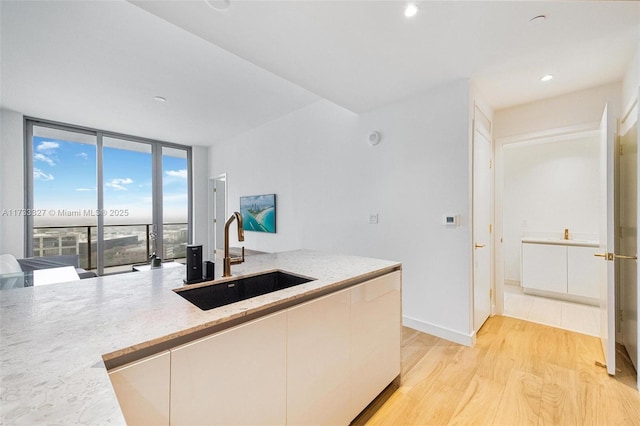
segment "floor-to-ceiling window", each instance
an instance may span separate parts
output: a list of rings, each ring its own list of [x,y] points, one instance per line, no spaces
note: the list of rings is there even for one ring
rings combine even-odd
[[[165,258],[186,257],[186,251],[185,238],[188,234],[187,220],[189,210],[188,205],[188,175],[188,157],[186,151],[169,147],[162,147],[162,197],[163,251],[162,256]]]
[[[27,182],[26,205],[35,214],[27,217],[27,254],[34,256],[78,255],[81,268],[96,270],[99,274],[129,270],[131,265],[147,262],[152,252],[166,260],[184,258],[186,246],[190,241],[190,187],[191,153],[190,147],[39,120],[29,119],[26,122]]]

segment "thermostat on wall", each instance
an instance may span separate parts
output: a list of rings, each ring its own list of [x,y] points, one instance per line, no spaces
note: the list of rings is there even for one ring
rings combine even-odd
[[[445,226],[458,226],[459,224],[459,215],[445,215],[443,218],[443,222]]]

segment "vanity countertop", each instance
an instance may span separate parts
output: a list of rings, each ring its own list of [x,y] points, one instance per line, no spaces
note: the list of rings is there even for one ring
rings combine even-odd
[[[526,238],[526,237],[521,239],[522,243],[538,244],[561,245],[568,246],[591,247],[599,247],[599,243],[598,241],[583,239],[569,239],[567,240],[559,238],[546,238],[532,237]]]
[[[401,268],[398,262],[304,250],[256,255],[247,258],[246,263],[232,266],[232,274],[236,276],[271,270],[280,270],[315,278],[311,282],[203,312],[171,290],[183,287],[184,268],[166,268],[86,279],[73,282],[0,291],[0,424],[12,425],[125,424],[104,363],[156,345],[210,329],[229,321],[237,321],[301,300],[351,285]]]

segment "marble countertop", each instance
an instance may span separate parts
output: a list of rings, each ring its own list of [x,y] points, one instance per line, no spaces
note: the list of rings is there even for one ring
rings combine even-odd
[[[0,291],[0,424],[13,425],[125,424],[103,362],[141,350],[147,350],[155,345],[233,321],[290,303],[399,268],[399,262],[331,254],[305,250],[251,256],[242,264],[232,266],[232,274],[236,276],[277,269],[318,279],[311,282],[207,311],[202,311],[171,290],[183,287],[184,268],[160,269],[87,279],[66,283]],[[220,263],[215,266],[217,277],[220,273]]]
[[[561,238],[544,238],[533,237],[529,238],[522,238],[520,242],[525,243],[539,244],[562,245],[569,246],[592,247],[599,247],[599,243],[597,241],[585,239],[570,239],[566,240]]]

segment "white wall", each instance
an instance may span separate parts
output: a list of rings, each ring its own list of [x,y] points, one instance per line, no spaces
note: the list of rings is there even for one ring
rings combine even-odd
[[[238,210],[239,196],[277,193],[277,234],[245,233],[245,246],[250,249],[273,251],[304,248],[398,260],[403,262],[403,304],[405,324],[455,340],[470,343],[470,288],[469,118],[469,85],[467,81],[457,81],[411,99],[357,116],[326,101],[321,101],[216,146],[211,150],[211,175],[227,172],[229,193],[229,211]],[[447,230],[442,223],[443,214],[461,214],[461,227]],[[376,147],[368,146],[367,135],[374,130],[382,132],[382,142]],[[379,214],[379,224],[373,225],[368,223],[369,213]]]
[[[597,240],[599,231],[599,192],[593,188],[599,188],[599,139],[597,134],[593,136],[547,143],[525,144],[511,144],[504,147],[504,186],[503,209],[504,219],[503,230],[505,261],[505,280],[520,282],[520,241],[523,236],[541,236],[562,238],[564,228],[569,229],[571,238],[585,238]]]
[[[209,250],[208,225],[209,205],[208,196],[208,187],[209,165],[208,161],[209,155],[209,148],[202,146],[192,146],[192,153],[192,218],[193,244],[203,246],[203,260],[209,260],[207,254]]]
[[[633,58],[630,63],[622,83],[622,106],[623,110],[622,113],[626,113],[628,109],[635,100],[637,100],[638,95],[638,91],[640,87],[640,46],[636,50]],[[638,44],[640,45],[640,39]]]
[[[494,135],[497,145],[501,143],[503,138],[511,136],[520,135],[548,130],[581,125],[588,123],[599,123],[606,103],[610,104],[616,114],[620,109],[621,99],[621,83],[616,83],[610,84],[530,103],[496,111],[494,118]]]
[[[24,257],[24,216],[10,216],[4,209],[25,209],[24,198],[24,169],[23,150],[24,146],[23,131],[23,115],[15,111],[0,109],[0,254],[12,254],[18,258]]]

